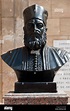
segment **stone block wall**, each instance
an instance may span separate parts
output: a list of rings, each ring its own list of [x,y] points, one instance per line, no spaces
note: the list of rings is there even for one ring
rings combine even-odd
[[[8,50],[12,50],[13,48],[17,48],[23,46],[24,40],[23,41],[24,36],[23,27],[24,26],[23,13],[22,13],[24,9],[30,5],[34,4],[38,4],[43,6],[48,12],[49,16],[48,15],[47,26],[48,29],[47,34],[47,43],[49,46],[53,46],[53,40],[66,40],[70,39],[70,0],[0,0],[0,55],[8,51]],[[18,80],[17,79],[14,71],[7,65],[2,61],[1,56],[0,59],[0,102],[3,102],[3,96],[8,92],[14,90],[14,82]]]

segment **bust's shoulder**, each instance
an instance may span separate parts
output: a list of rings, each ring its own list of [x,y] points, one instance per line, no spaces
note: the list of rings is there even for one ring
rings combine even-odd
[[[23,55],[24,57],[25,56],[27,52],[27,51],[26,47],[21,47],[19,48],[14,49],[7,51],[9,52],[5,52],[5,53],[1,55],[1,57],[6,63],[9,62],[9,61],[15,59],[13,60],[17,60],[19,57],[21,61]],[[24,55],[23,54],[24,52]]]
[[[54,54],[52,55],[57,55],[63,59],[63,57],[68,59],[69,61],[70,57],[70,53],[64,49],[63,48],[53,47],[47,47],[48,52]]]
[[[23,59],[25,62],[26,60],[27,55],[26,57],[27,53],[27,51],[26,47],[21,47],[19,48],[18,48],[10,50],[7,52],[1,55],[1,57],[5,63],[9,65],[10,67],[14,69],[18,69],[21,70],[22,64]]]
[[[58,54],[59,55],[63,54],[64,55],[70,55],[69,52],[68,53],[65,49],[56,47],[48,47],[48,50],[53,52],[54,54],[54,52]]]
[[[44,54],[45,60],[47,60],[46,64],[47,63],[50,63],[45,66],[47,66],[47,70],[56,69],[60,68],[62,66],[68,61],[70,60],[70,55],[66,50],[59,48],[55,47],[51,47],[47,46],[44,48],[43,56]]]
[[[6,52],[1,55],[2,56],[6,54],[11,54],[9,55],[20,52],[21,53],[23,51],[27,51],[26,47],[21,47],[13,49],[12,49]]]

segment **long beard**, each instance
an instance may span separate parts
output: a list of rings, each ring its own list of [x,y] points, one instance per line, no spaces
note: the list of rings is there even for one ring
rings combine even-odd
[[[36,50],[40,49],[45,46],[46,42],[46,33],[43,33],[42,36],[40,34],[36,33],[35,34],[31,35],[33,34],[29,35],[25,34],[24,37],[24,42],[25,46],[29,48],[31,50]]]

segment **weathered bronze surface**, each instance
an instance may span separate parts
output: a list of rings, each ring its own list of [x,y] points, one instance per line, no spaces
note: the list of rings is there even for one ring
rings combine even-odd
[[[36,4],[31,6],[30,6],[24,10],[23,14],[24,18],[24,42],[25,46],[23,47],[8,51],[8,52],[2,55],[2,59],[12,68],[13,68],[17,76],[18,82],[15,84],[21,84],[21,82],[25,85],[24,83],[28,82],[27,84],[29,83],[33,85],[33,83],[36,83],[36,88],[38,83],[38,82],[42,84],[44,81],[46,85],[47,82],[53,82],[54,77],[57,71],[69,60],[69,56],[67,52],[64,50],[58,48],[52,47],[47,46],[47,37],[46,33],[47,29],[46,27],[48,15],[48,13],[43,7]],[[19,88],[18,88],[16,92],[18,92]],[[50,92],[52,92],[52,89],[50,89]],[[21,91],[20,89],[20,92],[23,92],[23,90]],[[54,92],[56,92],[56,87],[55,90]],[[22,87],[21,89],[23,89]]]

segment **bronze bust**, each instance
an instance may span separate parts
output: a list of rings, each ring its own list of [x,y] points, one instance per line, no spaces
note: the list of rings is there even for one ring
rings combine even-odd
[[[46,23],[48,17],[48,13],[43,7],[36,4],[33,5],[28,7],[23,11],[24,21],[24,42],[25,46],[20,48],[19,48],[9,51],[6,53],[2,55],[2,59],[12,68],[13,68],[17,76],[18,82],[15,83],[15,92],[56,92],[56,83],[53,82],[54,77],[57,71],[69,60],[69,56],[67,52],[58,48],[52,47],[47,46],[47,42],[46,44],[47,39],[46,30],[47,32]]]

